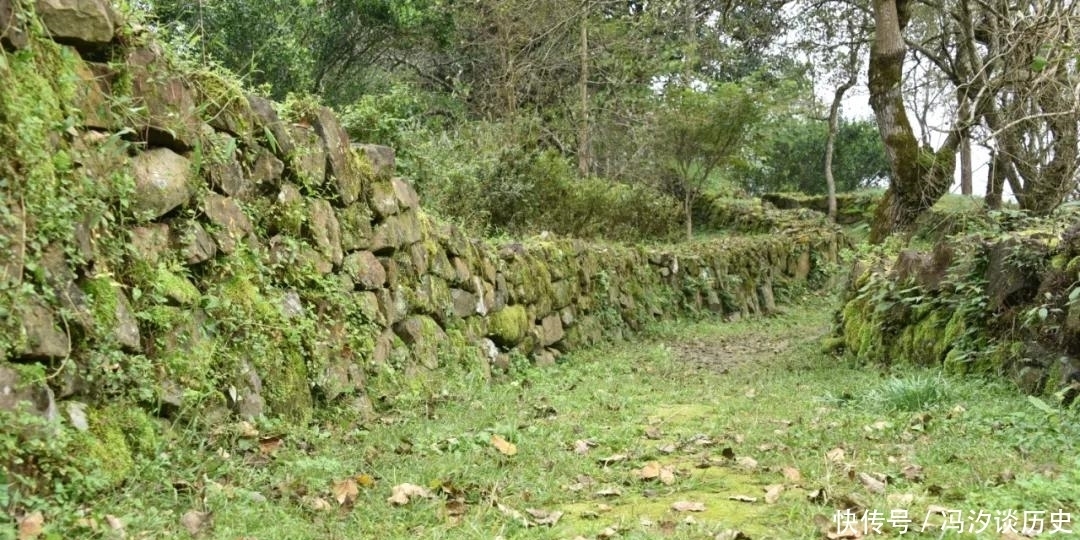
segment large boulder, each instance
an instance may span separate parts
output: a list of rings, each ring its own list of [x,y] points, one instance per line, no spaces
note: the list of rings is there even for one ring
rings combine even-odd
[[[332,207],[328,201],[321,199],[313,199],[309,205],[309,216],[308,227],[310,235],[320,253],[335,265],[341,265],[343,258],[343,253],[341,245],[341,233],[340,226]]]
[[[138,154],[132,162],[135,183],[134,208],[139,217],[151,220],[159,218],[176,208],[188,202],[192,195],[191,176],[191,168],[189,160],[166,148],[158,148]]]
[[[521,342],[529,332],[531,325],[525,308],[521,305],[511,305],[503,308],[489,315],[489,336],[497,343],[506,347],[511,347]]]
[[[109,44],[113,39],[119,17],[109,0],[36,0],[36,11],[49,34],[56,41],[85,49],[94,49]]]
[[[384,286],[387,280],[387,275],[383,266],[371,252],[365,251],[352,253],[345,257],[342,266],[344,271],[361,290],[376,290]]]
[[[71,353],[71,342],[68,336],[58,325],[56,314],[49,306],[35,298],[30,298],[17,308],[17,315],[22,323],[23,334],[25,338],[25,346],[21,351],[17,351],[18,356],[29,359],[47,360],[65,358]]]
[[[372,169],[373,177],[384,180],[393,177],[396,163],[395,152],[393,148],[381,145],[356,143],[351,146],[364,157]]]
[[[429,369],[435,369],[439,367],[438,353],[441,344],[447,340],[447,335],[431,317],[421,316],[412,316],[399,323],[394,325],[394,331],[411,350],[413,358],[423,366]]]
[[[279,158],[286,159],[293,153],[295,148],[292,139],[292,133],[290,128],[279,116],[272,101],[256,95],[247,95],[247,100],[252,116],[252,120],[255,124],[253,128],[255,132],[264,134],[266,144]]]

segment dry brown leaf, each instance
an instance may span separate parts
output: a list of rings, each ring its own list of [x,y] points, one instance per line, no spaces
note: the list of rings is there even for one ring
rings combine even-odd
[[[859,472],[857,476],[860,482],[869,492],[877,494],[882,494],[885,492],[886,484],[882,481],[867,473]]]
[[[430,491],[421,486],[408,483],[403,483],[392,488],[392,494],[386,501],[394,505],[403,505],[407,504],[412,500],[416,498],[426,498],[430,496]]]
[[[615,454],[596,460],[601,464],[605,466],[611,465],[615,463],[621,462],[626,460],[627,456],[623,454]]]
[[[839,447],[833,449],[826,452],[826,459],[831,462],[836,463],[843,462],[846,456],[846,453],[844,449]]]
[[[240,437],[250,438],[254,438],[259,436],[259,432],[251,422],[245,420],[238,423],[238,429]]]
[[[520,512],[512,508],[501,503],[496,503],[498,510],[508,517],[521,522],[524,527],[531,527],[532,523]]]
[[[782,467],[782,473],[786,480],[796,484],[801,482],[802,480],[801,474],[799,470],[793,467]]]
[[[920,482],[924,480],[923,468],[921,466],[914,464],[910,464],[903,467],[901,471],[905,479],[911,482]]]
[[[613,527],[607,527],[598,533],[597,536],[598,539],[603,540],[614,538],[619,534],[617,528]]]
[[[113,531],[121,538],[126,537],[126,533],[124,529],[124,523],[120,519],[115,516],[111,515],[106,515],[105,518],[106,522]]]
[[[644,434],[647,439],[653,440],[657,440],[661,438],[662,434],[659,428],[655,426],[650,426],[646,428]]]
[[[656,479],[660,476],[661,466],[659,462],[655,461],[649,461],[642,469],[635,471],[635,475],[642,480],[651,480]]]
[[[588,452],[596,444],[586,440],[578,440],[574,442],[573,447],[574,452],[578,454],[584,454]]]
[[[678,501],[671,505],[671,510],[678,512],[703,512],[706,508],[704,504],[700,502]]]
[[[277,436],[275,437],[266,437],[259,440],[259,450],[262,455],[268,456],[274,454],[283,444],[283,437]]]
[[[356,499],[359,492],[357,483],[354,478],[347,478],[345,480],[334,482],[331,488],[332,493],[334,498],[340,505],[345,506],[351,505]]]
[[[658,452],[665,454],[669,454],[674,453],[677,449],[676,445],[672,444],[666,444],[666,445],[658,447]]]
[[[517,454],[518,450],[516,445],[508,441],[501,436],[496,434],[497,435],[492,435],[490,442],[499,452],[507,456],[512,456]]]
[[[736,462],[740,467],[748,471],[752,471],[758,469],[758,462],[753,458],[746,456],[742,456],[737,459]]]
[[[458,517],[464,515],[467,510],[467,504],[462,500],[450,500],[445,503],[445,510],[448,517]]]
[[[729,500],[741,502],[752,503],[757,502],[758,499],[755,497],[744,495],[733,495],[728,497],[728,501]]]
[[[301,500],[312,510],[318,512],[325,512],[333,509],[332,505],[325,499],[321,497],[306,497]]]
[[[44,518],[43,513],[38,510],[21,518],[18,523],[18,540],[33,540],[42,534],[44,525]]]
[[[563,516],[563,512],[559,511],[550,511],[535,509],[530,509],[528,508],[524,511],[529,514],[534,520],[536,525],[547,526],[554,526],[561,518]]]
[[[765,499],[766,504],[775,504],[779,499],[785,488],[782,484],[773,484],[765,487],[766,494]]]
[[[210,513],[193,510],[189,510],[182,515],[180,519],[180,523],[192,536],[196,536],[205,528],[208,523]]]
[[[675,480],[675,475],[673,467],[668,466],[661,469],[659,479],[662,484],[666,485],[670,485],[674,484]]]

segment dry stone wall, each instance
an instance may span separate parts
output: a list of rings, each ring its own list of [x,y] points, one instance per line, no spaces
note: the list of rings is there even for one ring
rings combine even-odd
[[[351,142],[332,111],[312,103],[283,108],[209,71],[178,65],[152,39],[123,24],[113,7],[101,0],[51,0],[32,3],[0,0],[3,58],[0,68],[0,138],[5,146],[0,191],[0,410],[24,403],[40,415],[63,418],[84,434],[85,451],[105,457],[135,451],[136,441],[123,442],[152,416],[169,417],[194,410],[205,421],[271,415],[304,422],[318,405],[334,403],[372,412],[411,379],[435,376],[449,366],[490,374],[511,369],[514,358],[553,364],[565,351],[622,336],[654,321],[706,310],[737,318],[776,310],[777,292],[806,281],[819,261],[835,259],[837,233],[817,220],[773,234],[728,238],[666,248],[597,244],[542,235],[524,242],[499,245],[469,237],[461,229],[428,216],[408,181],[395,175],[393,149]]]

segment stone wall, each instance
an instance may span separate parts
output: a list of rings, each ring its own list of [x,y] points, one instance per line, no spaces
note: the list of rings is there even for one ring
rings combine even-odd
[[[838,315],[837,344],[861,360],[886,364],[911,364],[942,367],[951,372],[1003,376],[1016,382],[1023,390],[1034,393],[1055,392],[1077,380],[1080,352],[1080,230],[1075,226],[1077,215],[1035,221],[1026,219],[1010,224],[1007,218],[998,223],[999,230],[958,236],[938,244],[930,252],[903,250],[894,260],[855,264],[845,304]]]
[[[734,317],[770,312],[783,291],[806,281],[819,261],[836,258],[836,231],[815,220],[777,234],[723,239],[671,247],[604,245],[542,235],[524,242],[499,245],[473,238],[425,213],[410,183],[396,176],[392,149],[350,141],[331,110],[309,102],[286,107],[241,91],[228,77],[175,61],[146,35],[122,23],[106,1],[38,2],[41,18],[30,17],[25,3],[0,0],[4,52],[0,66],[0,174],[0,388],[0,410],[25,402],[41,415],[60,418],[82,433],[82,449],[114,464],[119,479],[129,459],[151,418],[193,414],[206,423],[267,415],[303,422],[320,406],[332,404],[371,413],[411,382],[453,367],[485,374],[509,370],[516,360],[550,364],[566,351],[621,336],[655,320],[706,311]]]

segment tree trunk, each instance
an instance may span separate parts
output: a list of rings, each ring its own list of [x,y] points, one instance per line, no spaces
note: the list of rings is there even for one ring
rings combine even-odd
[[[973,195],[973,179],[970,130],[963,130],[960,146],[960,182],[961,194],[967,196]],[[969,100],[963,92],[959,92],[958,101],[958,112],[960,120],[965,125],[969,123],[969,117],[971,113]]]
[[[588,0],[583,0],[580,31],[580,80],[579,84],[580,90],[580,120],[578,142],[578,165],[579,173],[582,178],[588,177],[590,170],[589,112],[588,93]]]
[[[839,128],[839,112],[843,97],[847,91],[857,83],[857,72],[859,48],[856,44],[850,45],[848,61],[846,67],[848,71],[848,79],[835,90],[834,97],[830,107],[825,154],[825,174],[827,186],[828,210],[829,221],[835,224],[837,213],[836,186],[833,171],[833,162],[835,143]]]
[[[876,212],[870,235],[871,243],[879,243],[894,232],[909,229],[919,215],[934,204],[948,189],[952,182],[955,169],[955,152],[960,139],[958,130],[953,129],[937,152],[921,147],[909,122],[901,93],[902,71],[907,50],[902,33],[908,19],[907,0],[874,0],[875,37],[871,47],[869,73],[870,102],[877,122],[892,174],[889,187]]]
[[[999,210],[1002,204],[1003,190],[1005,181],[1004,160],[1000,155],[1000,151],[995,151],[991,153],[990,164],[987,179],[987,188],[984,201],[987,208],[993,210]]]
[[[693,197],[688,189],[684,196],[684,210],[685,216],[686,238],[687,242],[692,241],[693,237],[692,210]]]

